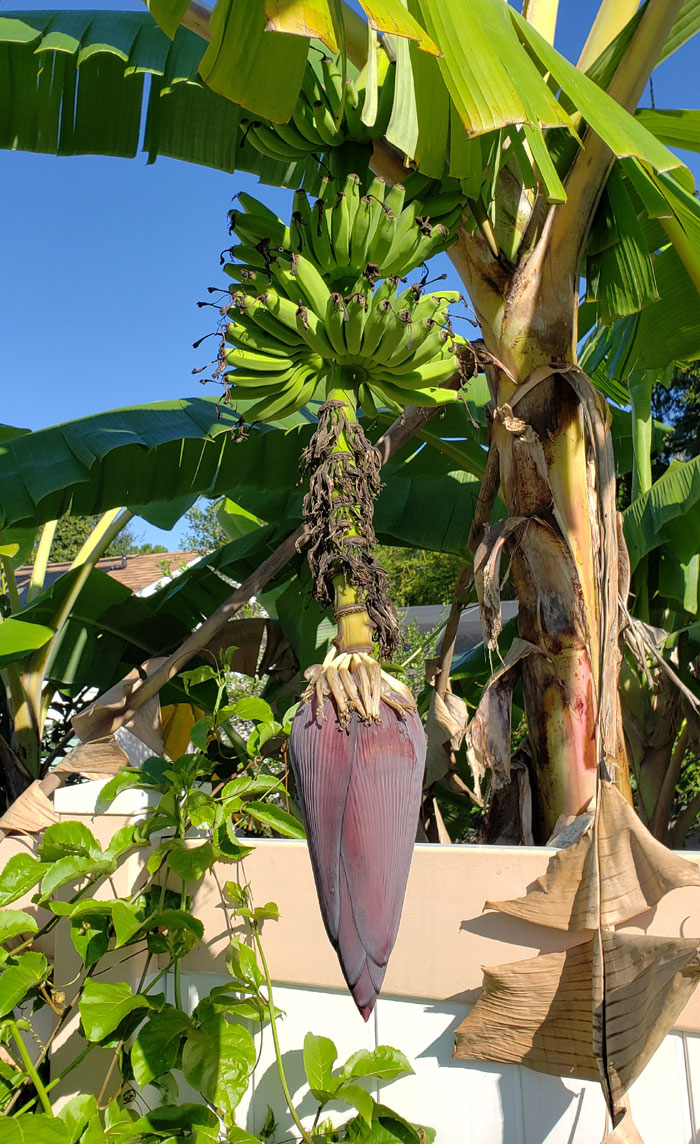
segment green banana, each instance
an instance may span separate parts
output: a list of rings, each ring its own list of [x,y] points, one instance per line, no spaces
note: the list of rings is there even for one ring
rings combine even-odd
[[[241,191],[235,196],[245,211],[250,214],[256,214],[264,216],[268,221],[271,226],[285,226],[273,210],[245,191]]]
[[[350,240],[350,256],[349,261],[350,265],[356,268],[364,268],[367,262],[366,254],[369,244],[374,204],[367,196],[363,196],[360,201],[353,222]]]
[[[252,292],[264,289],[266,285],[269,285],[271,280],[269,274],[257,267],[253,267],[249,265],[240,263],[227,263],[224,267],[224,272],[235,281],[240,284],[245,284],[247,291]]]
[[[325,330],[335,355],[342,357],[348,356],[344,333],[344,326],[348,319],[348,311],[341,294],[334,292],[329,297],[326,310],[325,321]]]
[[[340,191],[332,211],[331,234],[331,242],[336,267],[346,267],[349,262],[350,224],[347,197],[345,191]]]
[[[253,384],[245,377],[242,381],[238,371],[226,375],[226,379],[229,384],[232,394],[246,400],[257,400],[274,397],[286,388],[292,371],[290,370],[283,375],[276,376],[274,381],[267,384]]]
[[[252,423],[259,420],[269,422],[282,419],[291,412],[295,401],[298,397],[308,373],[308,367],[300,364],[293,372],[292,377],[283,391],[276,396],[263,399],[246,412],[246,420]]]
[[[372,386],[375,391],[379,391],[385,398],[401,407],[405,405],[413,405],[421,407],[434,407],[454,402],[460,399],[459,391],[428,386],[424,388],[414,389],[402,386],[396,386],[384,379],[380,379],[372,376]],[[453,368],[451,376],[457,371]]]
[[[249,127],[246,138],[253,148],[265,157],[277,162],[287,163],[307,159],[307,153],[287,146],[282,141],[268,126],[256,120]]]
[[[386,52],[380,51],[378,59],[378,73],[379,95],[376,118],[373,126],[368,130],[369,139],[379,139],[385,135],[393,112],[397,70],[396,64],[390,60]]]
[[[312,250],[317,266],[321,272],[327,272],[334,264],[334,259],[330,229],[332,205],[336,198],[333,180],[325,175],[321,183],[320,194],[313,209],[312,224],[310,229]]]
[[[228,252],[235,259],[257,269],[268,271],[271,263],[274,262],[279,251],[274,248],[267,245],[260,249],[254,245],[241,243],[232,246]]]
[[[281,368],[281,361],[286,360],[278,356],[274,357],[270,355],[251,351],[236,347],[225,350],[224,354],[226,362],[233,367],[237,367],[243,370],[263,372],[279,372]],[[292,358],[288,355],[286,361],[291,362]]]
[[[319,148],[317,143],[312,143],[301,133],[292,120],[283,124],[275,123],[273,127],[274,132],[278,135],[282,142],[291,149],[302,153],[307,157]]]
[[[435,359],[417,369],[401,374],[394,374],[388,369],[379,369],[372,372],[373,380],[382,385],[388,384],[393,385],[397,388],[418,390],[424,388],[429,389],[449,380],[458,370],[459,364],[455,355],[446,353],[445,357]]]
[[[323,375],[319,372],[312,371],[308,376],[304,383],[296,401],[294,409],[290,412],[295,412],[307,405],[313,398],[317,388],[323,379]]]
[[[275,318],[269,311],[264,304],[253,298],[249,298],[246,313],[258,327],[265,331],[282,344],[295,348],[305,344],[300,334]],[[269,296],[269,290],[264,293]]]
[[[315,151],[323,151],[325,147],[323,140],[321,139],[315,125],[313,107],[300,91],[292,116],[292,122],[297,131],[312,145]]]
[[[403,373],[409,373],[431,361],[445,352],[449,334],[438,326],[432,319],[425,319],[419,326],[419,331],[424,329],[425,333],[421,334],[416,332],[412,349],[403,360],[392,359],[390,363],[392,376],[395,380]]]
[[[279,342],[269,334],[253,324],[252,328],[238,321],[233,321],[227,327],[225,336],[227,341],[245,350],[258,353],[263,352],[279,358],[289,357],[289,347]]]
[[[291,266],[291,272],[297,281],[311,308],[319,318],[324,318],[330,291],[324,279],[313,262],[301,255],[292,255]]]
[[[351,262],[353,266],[364,269],[369,260],[369,253],[373,237],[380,217],[384,214],[383,203],[386,184],[382,178],[375,177],[369,187],[367,193],[361,200],[354,220],[351,239]]]
[[[361,182],[360,177],[356,174],[350,174],[345,182],[346,207],[348,214],[349,227],[348,228],[348,265],[354,266],[350,256],[351,244],[351,238],[355,220],[360,204],[360,192]],[[358,271],[364,268],[364,265],[355,265]]]
[[[390,312],[392,304],[395,300],[396,279],[387,279],[375,290],[371,303],[370,309],[365,321],[361,351],[363,356],[371,359],[385,332],[387,320],[387,316]]]
[[[379,267],[384,274],[383,265],[393,246],[396,232],[397,220],[395,212],[390,208],[385,199],[381,206],[381,213],[378,218],[368,249],[368,260]]]
[[[334,349],[330,342],[323,324],[313,312],[295,304],[291,301],[271,290],[261,296],[260,301],[274,317],[291,331],[296,332],[311,349],[322,357],[330,358],[334,356]]]
[[[373,397],[383,406],[396,416],[402,415],[404,408],[404,403],[402,399],[398,401],[394,398],[389,396],[380,385],[376,384],[371,376],[366,383],[367,388],[371,390]]]
[[[232,229],[243,242],[255,246],[262,241],[266,241],[269,245],[285,247],[289,247],[291,238],[290,230],[278,219],[273,224],[265,214],[258,212],[252,213],[231,211],[230,215],[232,219]]]
[[[359,404],[369,419],[373,420],[377,418],[378,414],[378,410],[369,385],[361,383],[358,388],[358,396]]]
[[[390,249],[385,256],[381,265],[382,272],[391,275],[408,273],[415,267],[416,263],[411,261],[411,255],[417,247],[422,236],[420,228],[416,221],[416,203],[411,203],[397,218],[392,244]]]
[[[372,356],[373,360],[380,365],[386,365],[394,352],[401,346],[412,342],[413,333],[412,318],[409,310],[405,309],[398,311],[391,307],[386,317],[384,333]]]
[[[347,319],[344,330],[345,340],[347,351],[350,356],[358,356],[361,352],[364,327],[369,307],[369,299],[364,291],[353,292],[346,300],[347,312]]]
[[[334,123],[338,129],[342,120],[345,101],[341,73],[335,61],[330,57],[324,55],[321,59],[321,65],[324,85],[326,96]]]
[[[311,228],[313,224],[311,207],[305,191],[297,190],[294,194],[290,229],[292,238],[291,247],[296,252],[307,250],[312,254],[311,239]]]
[[[403,211],[406,194],[405,186],[400,183],[395,183],[387,191],[384,199],[386,207],[394,213],[398,218]]]

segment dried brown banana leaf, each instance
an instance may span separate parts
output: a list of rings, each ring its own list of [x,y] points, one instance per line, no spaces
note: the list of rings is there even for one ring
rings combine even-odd
[[[487,902],[486,907],[552,928],[577,932],[588,929],[609,928],[636,916],[657,903],[666,893],[681,886],[700,886],[700,871],[695,863],[677,855],[655,840],[643,825],[630,805],[613,784],[601,781],[599,791],[598,848],[601,878],[599,903],[597,867],[592,827],[576,844],[553,855],[546,873],[524,897],[502,902]]]
[[[685,1005],[700,978],[700,966],[696,939],[675,939],[602,932],[604,974],[604,1019],[592,1009],[595,938],[564,951],[485,969],[483,994],[456,1032],[455,1058],[520,1063],[533,1070],[559,1076],[596,1080],[606,1073],[612,1100],[617,1108],[627,1088],[643,1069]]]

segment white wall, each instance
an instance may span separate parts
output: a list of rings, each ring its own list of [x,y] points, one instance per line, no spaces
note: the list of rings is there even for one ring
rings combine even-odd
[[[606,1132],[605,1108],[600,1088],[595,1082],[556,1079],[519,1066],[476,1063],[452,1060],[454,1030],[469,1010],[469,1005],[381,997],[369,1022],[365,1026],[348,994],[277,984],[274,994],[277,1006],[286,1012],[278,1027],[290,1089],[306,1126],[310,1128],[316,1106],[305,1088],[301,1049],[306,1031],[332,1038],[338,1048],[340,1064],[353,1052],[384,1043],[402,1050],[411,1062],[416,1074],[369,1091],[410,1120],[436,1128],[436,1144],[600,1144]],[[630,1092],[632,1114],[645,1144],[700,1144],[700,1036],[676,1031],[668,1036]],[[277,1075],[270,1031],[265,1032],[250,1095],[240,1107],[238,1122],[253,1134],[261,1128],[270,1105],[278,1122],[278,1140],[294,1134],[294,1127],[283,1100]],[[192,1004],[226,979],[216,974],[183,974]],[[337,1119],[347,1118],[341,1104],[329,1107]]]

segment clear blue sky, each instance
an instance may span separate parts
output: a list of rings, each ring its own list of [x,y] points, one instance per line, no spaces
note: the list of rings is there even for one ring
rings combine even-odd
[[[217,257],[227,243],[227,211],[237,190],[251,190],[282,214],[287,212],[288,193],[257,185],[255,179],[163,159],[148,167],[142,155],[133,160],[92,157],[66,158],[0,151],[0,184],[3,189],[3,255],[0,265],[0,362],[3,398],[0,421],[34,429],[115,407],[201,394],[201,386],[190,370],[207,360],[191,344],[212,327],[207,311],[196,308],[209,286],[222,280]],[[656,107],[698,107],[699,36],[659,69],[654,78]],[[561,0],[559,49],[575,60],[597,5],[590,0]],[[45,8],[97,8],[96,2],[30,3],[9,1],[1,14]],[[136,523],[144,538],[175,546],[180,530],[165,538],[149,525]],[[698,156],[684,155],[700,181]],[[113,6],[141,10],[140,0],[130,0]]]

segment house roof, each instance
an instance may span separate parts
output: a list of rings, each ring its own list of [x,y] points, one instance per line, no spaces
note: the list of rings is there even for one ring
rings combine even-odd
[[[174,572],[199,558],[200,554],[189,550],[163,553],[141,554],[100,559],[95,567],[120,582],[137,594],[157,583],[170,572]],[[32,567],[28,565],[19,568],[15,573],[21,603],[25,602],[32,571]],[[70,568],[70,561],[50,563],[47,568],[44,586],[48,587]]]

